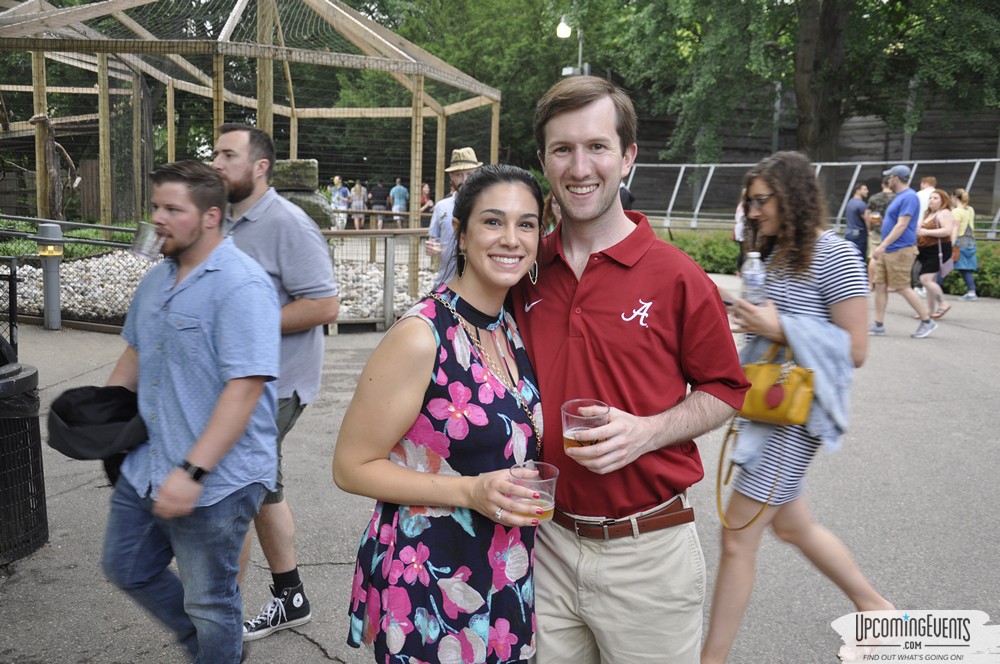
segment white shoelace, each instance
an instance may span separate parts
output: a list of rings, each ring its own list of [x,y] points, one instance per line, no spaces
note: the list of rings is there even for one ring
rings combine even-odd
[[[279,614],[279,622],[286,620],[284,604],[280,598],[275,597],[266,604],[262,606],[260,615],[256,618],[248,623],[252,628],[256,628],[262,625],[272,626],[275,614]]]

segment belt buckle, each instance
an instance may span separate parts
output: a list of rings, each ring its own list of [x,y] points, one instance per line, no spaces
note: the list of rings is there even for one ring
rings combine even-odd
[[[606,519],[599,522],[588,523],[574,520],[574,531],[577,537],[586,537],[581,535],[579,529],[580,525],[587,526],[600,526],[602,529],[603,540],[607,541],[611,539],[609,535],[608,526],[618,523],[619,519]]]

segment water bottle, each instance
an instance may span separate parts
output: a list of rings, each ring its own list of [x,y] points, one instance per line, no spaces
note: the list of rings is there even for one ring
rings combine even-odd
[[[741,267],[742,289],[742,298],[756,305],[761,305],[766,301],[767,297],[765,284],[766,278],[766,271],[760,257],[760,252],[748,252]]]

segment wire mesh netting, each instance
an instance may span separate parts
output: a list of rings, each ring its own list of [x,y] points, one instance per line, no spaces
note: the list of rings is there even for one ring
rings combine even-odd
[[[447,179],[439,172],[452,148],[471,146],[484,162],[491,146],[492,107],[499,94],[402,39],[337,0],[208,0],[194,4],[160,0],[105,14],[47,22],[32,31],[13,20],[0,26],[0,59],[7,74],[0,83],[1,110],[11,129],[0,131],[0,212],[34,216],[35,132],[27,123],[35,112],[37,83],[31,52],[44,52],[47,111],[60,152],[60,181],[67,194],[62,210],[69,219],[100,219],[105,222],[140,219],[147,207],[148,191],[144,174],[169,158],[209,158],[217,120],[261,124],[261,90],[273,101],[273,130],[279,158],[317,159],[321,184],[329,183],[335,174],[370,187],[383,177],[390,186],[397,176],[410,189],[427,181],[433,193],[448,192]],[[100,208],[99,120],[101,100],[98,72],[106,56],[111,144],[111,213]],[[413,132],[414,98],[421,98],[422,132]],[[65,2],[68,11],[84,11]],[[448,138],[440,141],[439,124]]]

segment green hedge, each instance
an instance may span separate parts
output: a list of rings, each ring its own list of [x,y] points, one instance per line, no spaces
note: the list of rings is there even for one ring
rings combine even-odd
[[[735,272],[738,253],[737,244],[731,240],[728,231],[661,230],[657,231],[660,237],[681,249],[695,260],[709,273],[731,274]],[[980,264],[975,276],[977,294],[982,297],[1000,297],[1000,242],[979,240],[977,253]],[[947,294],[960,295],[966,293],[966,287],[961,275],[954,270],[944,281],[944,289]]]
[[[738,244],[732,240],[729,231],[724,231],[662,230],[657,233],[666,241],[676,246],[687,254],[698,263],[707,273],[724,274],[736,274],[739,251]]]

